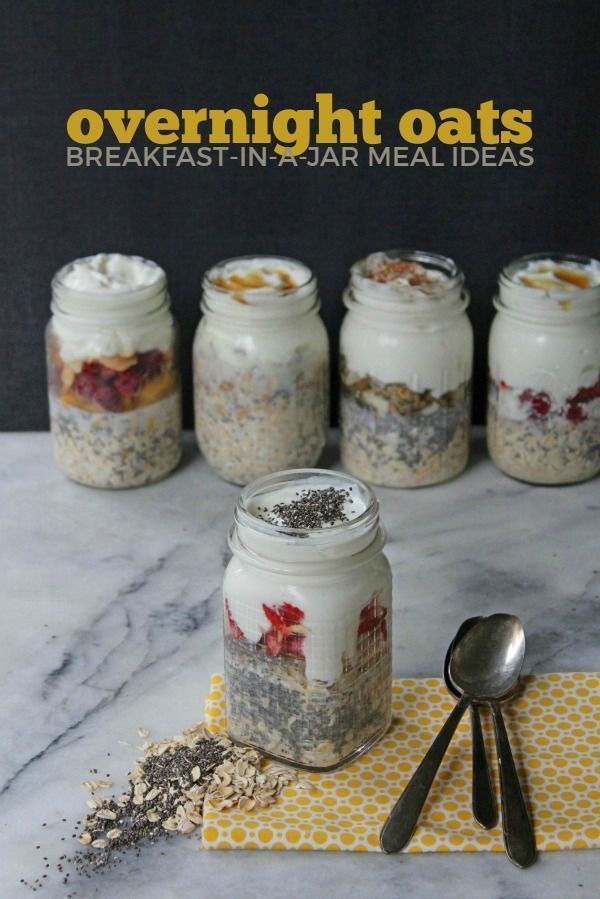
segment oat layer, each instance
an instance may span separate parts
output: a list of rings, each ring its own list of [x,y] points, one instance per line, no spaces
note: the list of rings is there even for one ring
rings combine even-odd
[[[561,421],[554,417],[546,421],[517,421],[498,415],[496,405],[491,402],[488,407],[487,438],[489,453],[496,466],[510,476],[530,483],[552,485],[574,483],[590,479],[600,472],[600,420],[591,418],[580,422],[575,425],[567,421]]]

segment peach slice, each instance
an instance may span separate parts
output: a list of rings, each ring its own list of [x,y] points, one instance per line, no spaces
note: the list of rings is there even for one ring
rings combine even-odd
[[[541,290],[548,292],[555,291],[567,291],[570,289],[566,283],[557,282],[549,278],[539,277],[526,275],[522,275],[521,280],[524,285],[531,288]]]
[[[591,281],[587,274],[571,269],[557,267],[554,271],[555,276],[561,280],[565,281],[578,287],[581,289],[585,289],[591,286]]]

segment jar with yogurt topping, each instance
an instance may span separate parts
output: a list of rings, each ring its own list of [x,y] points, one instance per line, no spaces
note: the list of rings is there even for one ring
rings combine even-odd
[[[50,416],[55,462],[69,478],[86,485],[104,488],[125,488],[150,484],[164,477],[176,467],[181,455],[181,393],[177,354],[176,324],[171,314],[165,272],[153,262],[138,257],[115,254],[100,254],[71,262],[56,273],[52,283],[52,316],[46,332]]]
[[[229,541],[233,555],[223,578],[226,700],[228,731],[233,739],[300,767],[317,770],[335,768],[364,751],[387,730],[391,719],[391,570],[383,552],[384,542],[376,498],[368,487],[347,475],[315,469],[282,472],[258,480],[241,492]]]
[[[203,314],[194,342],[194,373],[196,433],[200,448],[211,467],[225,480],[241,484],[281,469],[316,465],[325,444],[329,411],[329,351],[327,334],[318,313],[320,308],[315,277],[305,265],[292,259],[259,256],[237,258],[218,263],[204,277],[201,307]]]
[[[462,273],[451,259],[427,252],[399,250],[372,254],[352,266],[350,282],[343,298],[348,311],[343,321],[340,338],[341,386],[341,450],[343,464],[350,472],[374,484],[393,487],[417,487],[445,481],[461,473],[467,464],[469,447],[473,345],[472,329],[465,312],[469,299]]]
[[[568,484],[588,479],[600,472],[600,262],[585,256],[553,254],[535,254],[512,261],[500,274],[498,295],[494,301],[497,311],[490,334],[487,438],[490,455],[497,466],[508,475],[533,484]]]

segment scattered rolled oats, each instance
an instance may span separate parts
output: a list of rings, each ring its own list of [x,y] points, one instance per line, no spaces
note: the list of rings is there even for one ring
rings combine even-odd
[[[78,838],[80,844],[93,848],[93,852],[80,852],[71,860],[79,872],[87,873],[111,863],[112,854],[139,843],[143,838],[154,844],[159,837],[173,833],[190,834],[202,823],[205,802],[218,811],[237,807],[242,813],[272,805],[282,790],[298,779],[294,771],[266,761],[257,750],[235,745],[226,737],[210,733],[203,724],[197,724],[170,739],[148,743],[129,777],[128,791],[116,797],[101,799],[91,796],[86,804],[92,810],[83,823],[84,828]],[[109,780],[89,780],[81,785],[91,793],[112,786]],[[304,780],[302,789],[313,789],[312,785]],[[146,736],[145,729],[139,727],[140,736]]]

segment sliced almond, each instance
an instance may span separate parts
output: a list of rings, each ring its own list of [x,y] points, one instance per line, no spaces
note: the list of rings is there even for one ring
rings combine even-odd
[[[124,371],[137,363],[137,356],[134,354],[129,354],[127,355],[101,356],[98,361],[103,365],[115,371],[119,372]]]

